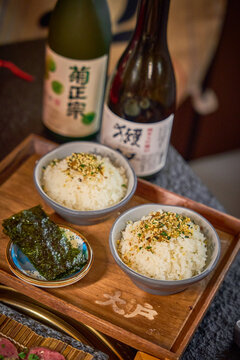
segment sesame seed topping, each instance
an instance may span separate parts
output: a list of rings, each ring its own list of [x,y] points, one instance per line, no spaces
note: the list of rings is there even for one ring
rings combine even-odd
[[[170,212],[151,212],[149,216],[139,222],[138,226],[132,230],[133,235],[135,232],[140,243],[146,239],[150,246],[151,242],[168,242],[179,237],[188,238],[193,235],[193,229],[190,224],[191,220],[190,218],[176,213]]]
[[[96,155],[88,153],[72,153],[72,155],[71,155],[66,158],[67,162],[68,168],[66,172],[69,173],[69,170],[74,170],[78,172],[84,177],[94,177],[98,174],[104,175],[103,174],[103,164],[101,160]]]

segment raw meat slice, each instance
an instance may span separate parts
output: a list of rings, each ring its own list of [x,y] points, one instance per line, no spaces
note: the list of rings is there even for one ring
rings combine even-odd
[[[18,352],[15,346],[11,341],[5,338],[1,337],[0,340],[0,355],[4,357],[4,359],[9,359],[13,360],[18,359]]]
[[[36,347],[31,349],[30,348],[27,359],[30,360],[31,360],[31,356],[29,355],[33,354],[37,355],[39,358],[39,360],[65,360],[65,357],[59,353],[55,351],[50,350],[44,347]]]

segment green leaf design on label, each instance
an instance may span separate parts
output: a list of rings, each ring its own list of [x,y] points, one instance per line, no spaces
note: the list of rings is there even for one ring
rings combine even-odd
[[[45,71],[45,78],[49,79],[49,71],[51,72],[55,72],[56,70],[56,64],[52,57],[48,56],[47,56],[46,60]]]
[[[52,89],[55,93],[59,95],[63,93],[64,89],[63,83],[62,85],[59,81],[54,80],[56,81],[52,81],[51,86],[52,84]]]
[[[88,125],[92,123],[94,119],[96,114],[93,112],[89,112],[91,113],[83,114],[82,118],[82,122],[86,125]]]
[[[56,64],[52,57],[48,56],[46,59],[46,67],[48,71],[54,72],[56,69]]]

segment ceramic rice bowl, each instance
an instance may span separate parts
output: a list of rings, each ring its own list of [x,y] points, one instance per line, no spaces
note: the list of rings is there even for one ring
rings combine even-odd
[[[136,189],[137,179],[134,171],[126,158],[118,152],[104,145],[92,142],[75,141],[77,142],[70,142],[59,146],[42,157],[36,164],[34,171],[34,181],[37,191],[46,203],[56,211],[64,219],[71,223],[79,225],[92,225],[103,221],[121,209],[132,197]],[[101,155],[103,157],[109,157],[112,163],[118,167],[124,167],[128,181],[125,197],[116,204],[99,210],[94,210],[84,211],[72,209],[60,204],[48,196],[42,187],[41,180],[43,174],[43,170],[53,159],[62,159],[74,153],[82,153],[80,152],[89,153],[93,153],[97,155]]]
[[[221,247],[220,244],[220,240],[213,226],[202,216],[196,212],[187,208],[176,206],[157,204],[146,204],[137,206],[126,211],[117,218],[112,227],[109,238],[109,243],[111,252],[117,264],[130,278],[135,285],[141,289],[152,294],[161,295],[167,295],[177,293],[193,285],[207,276],[213,271],[217,264],[219,259]],[[179,280],[158,280],[141,274],[135,271],[125,264],[119,255],[117,249],[117,242],[121,237],[121,233],[125,228],[128,221],[137,221],[148,214],[153,211],[158,211],[159,209],[180,214],[188,217],[198,225],[205,236],[207,240],[207,256],[206,263],[201,273],[190,278]]]

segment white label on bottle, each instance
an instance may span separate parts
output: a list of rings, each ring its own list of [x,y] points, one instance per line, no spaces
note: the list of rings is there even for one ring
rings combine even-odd
[[[58,134],[71,137],[84,137],[93,134],[99,130],[101,117],[102,105],[107,66],[107,55],[91,60],[78,60],[66,58],[57,54],[47,46],[46,55],[46,67],[44,91],[43,122],[49,129]]]
[[[135,171],[138,176],[148,176],[157,172],[163,168],[165,164],[171,132],[174,115],[172,113],[168,118],[156,123],[136,123],[123,119],[112,112],[105,103],[104,107],[100,141],[104,144],[116,149],[128,158]]]

